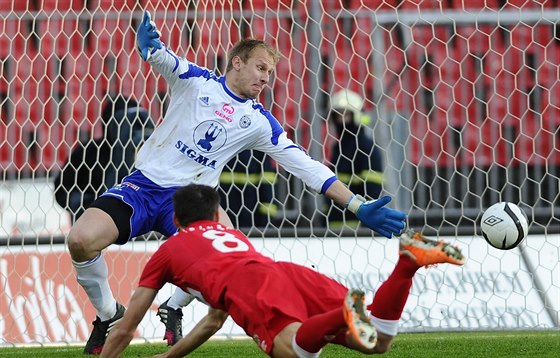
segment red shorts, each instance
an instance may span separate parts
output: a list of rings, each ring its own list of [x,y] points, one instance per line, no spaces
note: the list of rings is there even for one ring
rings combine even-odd
[[[246,334],[254,339],[262,350],[268,354],[272,351],[273,341],[277,334],[290,323],[303,321],[312,316],[330,311],[337,308],[341,308],[348,289],[336,281],[318,272],[296,264],[286,262],[270,263],[249,263],[233,274],[226,288],[224,301],[228,312],[235,322],[245,330]]]

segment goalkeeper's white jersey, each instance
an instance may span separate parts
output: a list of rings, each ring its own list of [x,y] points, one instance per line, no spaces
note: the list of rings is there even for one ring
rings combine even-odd
[[[162,187],[183,186],[194,182],[217,187],[220,174],[228,161],[244,149],[257,149],[269,155],[286,170],[300,178],[311,188],[322,193],[335,179],[335,174],[324,165],[310,157],[288,137],[276,118],[259,103],[254,100],[240,98],[227,88],[224,77],[177,56],[164,46],[151,55],[149,62],[166,79],[171,91],[171,99],[165,117],[143,145],[138,153],[135,165],[146,177]]]

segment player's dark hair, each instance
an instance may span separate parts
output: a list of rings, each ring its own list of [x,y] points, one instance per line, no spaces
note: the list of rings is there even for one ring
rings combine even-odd
[[[181,227],[185,227],[196,221],[203,220],[214,220],[215,213],[218,208],[220,200],[218,192],[210,186],[197,184],[190,184],[180,188],[173,194],[173,203],[175,215],[177,218]]]
[[[271,46],[265,42],[261,40],[252,38],[246,38],[237,42],[230,50],[228,54],[228,59],[227,63],[226,72],[230,71],[233,67],[232,61],[234,57],[239,56],[241,60],[246,64],[249,59],[253,51],[257,48],[264,48],[273,59],[275,65],[279,61],[279,56],[278,51]]]

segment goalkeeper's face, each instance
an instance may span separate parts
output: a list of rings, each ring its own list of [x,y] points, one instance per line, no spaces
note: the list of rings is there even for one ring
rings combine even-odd
[[[275,66],[274,60],[266,50],[262,48],[255,48],[246,62],[243,62],[241,58],[237,57],[233,60],[233,69],[226,74],[228,87],[238,95],[243,98],[257,98],[262,91],[268,84]]]

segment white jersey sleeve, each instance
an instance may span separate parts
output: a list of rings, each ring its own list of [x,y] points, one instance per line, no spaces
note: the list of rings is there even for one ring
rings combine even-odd
[[[190,62],[185,58],[178,57],[174,52],[163,46],[162,48],[155,51],[148,60],[148,63],[163,76],[168,84],[172,89],[179,78],[176,74],[188,71],[189,65]]]
[[[270,124],[270,132],[260,137],[260,140],[254,149],[262,151],[269,155],[285,169],[305,182],[311,188],[323,194],[336,179],[335,173],[322,163],[310,157],[302,147],[294,143],[287,135],[277,120],[270,112],[263,110],[263,114],[268,120]]]

